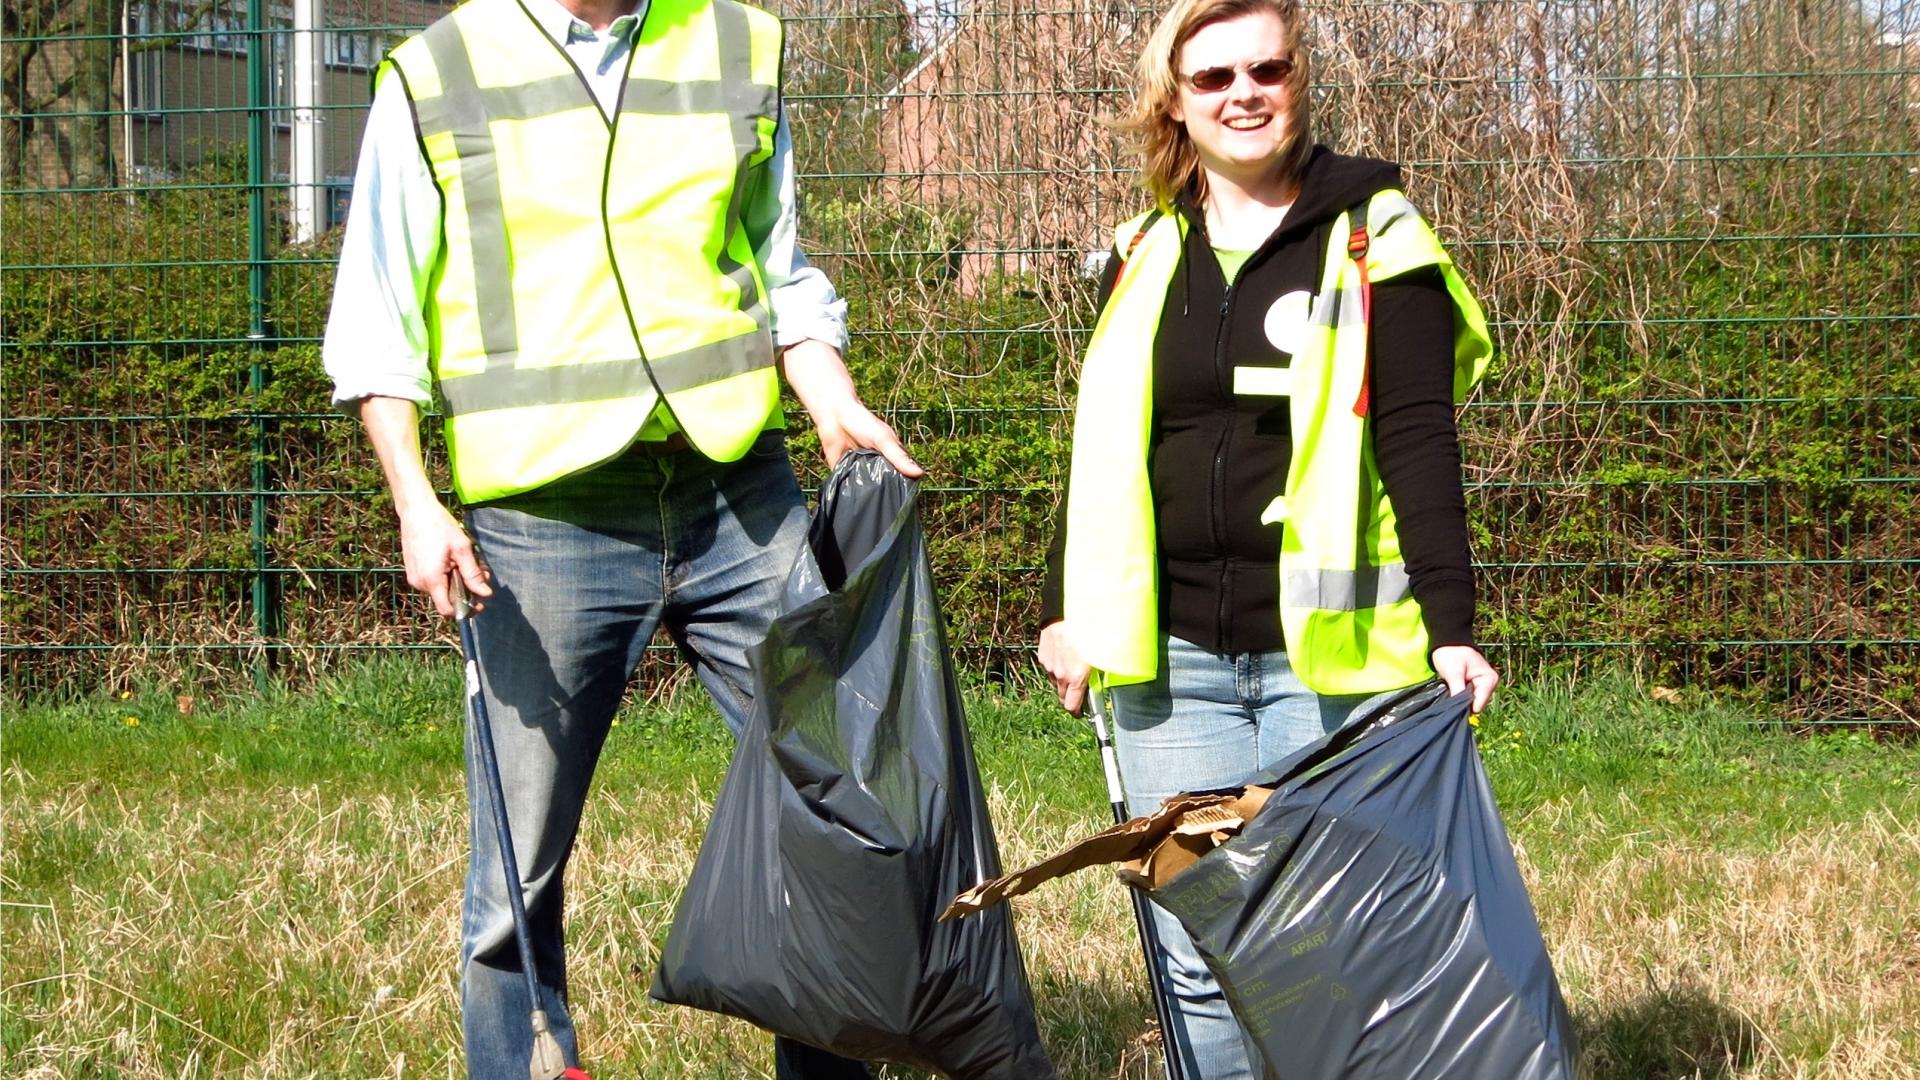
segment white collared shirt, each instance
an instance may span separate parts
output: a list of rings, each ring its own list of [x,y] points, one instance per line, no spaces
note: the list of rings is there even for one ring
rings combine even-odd
[[[425,308],[430,273],[440,253],[440,194],[421,151],[410,104],[398,79],[385,79],[375,93],[365,129],[322,354],[339,405],[370,396],[396,397],[425,405],[432,399]],[[823,273],[810,265],[795,240],[795,191],[790,133],[782,115],[764,180],[755,192],[763,207],[742,206],[742,222],[764,270],[775,348],[811,339],[846,349],[845,305]],[[539,25],[574,61],[603,111],[611,118],[634,37],[646,12],[646,2],[598,33],[555,0],[522,0]]]

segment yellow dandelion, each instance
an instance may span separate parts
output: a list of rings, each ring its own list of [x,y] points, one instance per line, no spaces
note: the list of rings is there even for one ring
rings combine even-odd
[[[133,696],[131,690],[122,690],[119,695],[120,700],[128,700]]]
[[[129,715],[124,718],[124,725],[129,728],[134,728],[140,726],[141,721],[137,716]]]

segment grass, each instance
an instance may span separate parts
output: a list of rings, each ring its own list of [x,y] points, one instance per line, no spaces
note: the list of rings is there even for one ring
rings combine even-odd
[[[74,703],[10,703],[0,753],[5,845],[0,867],[0,1074],[11,1077],[435,1077],[459,1075],[457,996],[451,970],[466,839],[455,667],[397,660],[361,668],[311,692],[192,703],[156,687]],[[1624,678],[1510,689],[1480,727],[1481,744],[1595,1078],[1920,1078],[1920,743],[1847,734],[1790,735],[1702,699],[1655,702]],[[680,883],[690,868],[730,745],[698,692],[628,707],[608,746],[572,873],[570,965],[589,1066],[601,1077],[716,1078],[767,1075],[767,1037],[738,1022],[650,1003],[645,993]],[[1067,1078],[1154,1076],[1149,1018],[1125,892],[1108,874],[1088,871],[1015,902],[1044,1034]],[[970,697],[972,721],[1008,865],[1029,861],[1104,823],[1105,797],[1088,736],[1047,704],[980,693]]]

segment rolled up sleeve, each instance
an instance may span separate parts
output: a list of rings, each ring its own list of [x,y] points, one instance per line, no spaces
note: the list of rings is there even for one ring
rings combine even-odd
[[[440,249],[441,197],[415,135],[410,107],[398,78],[383,79],[369,111],[322,349],[323,365],[333,383],[333,402],[349,410],[369,396],[402,398],[426,406],[433,398],[424,296]]]
[[[846,304],[823,272],[809,263],[796,238],[796,187],[794,175],[792,144],[787,122],[783,116],[776,131],[774,153],[758,172],[742,205],[742,227],[746,229],[765,274],[775,347],[783,348],[804,340],[820,340],[843,352],[847,347]]]

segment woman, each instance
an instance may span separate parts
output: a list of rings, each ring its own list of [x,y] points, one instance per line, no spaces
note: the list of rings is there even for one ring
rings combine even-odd
[[[1156,27],[1138,64],[1136,97],[1125,123],[1138,139],[1155,210],[1117,229],[1099,318],[1083,368],[1067,506],[1050,561],[1039,655],[1066,709],[1079,712],[1092,668],[1109,688],[1129,809],[1141,815],[1175,792],[1230,786],[1345,723],[1386,693],[1438,676],[1483,710],[1499,679],[1472,639],[1474,597],[1454,408],[1483,373],[1491,351],[1483,314],[1429,229],[1401,192],[1397,165],[1337,154],[1308,140],[1308,65],[1297,0],[1178,0]],[[1155,909],[1175,1023],[1165,1040],[1195,1078],[1226,1080],[1254,1075],[1236,1022],[1178,922]]]

